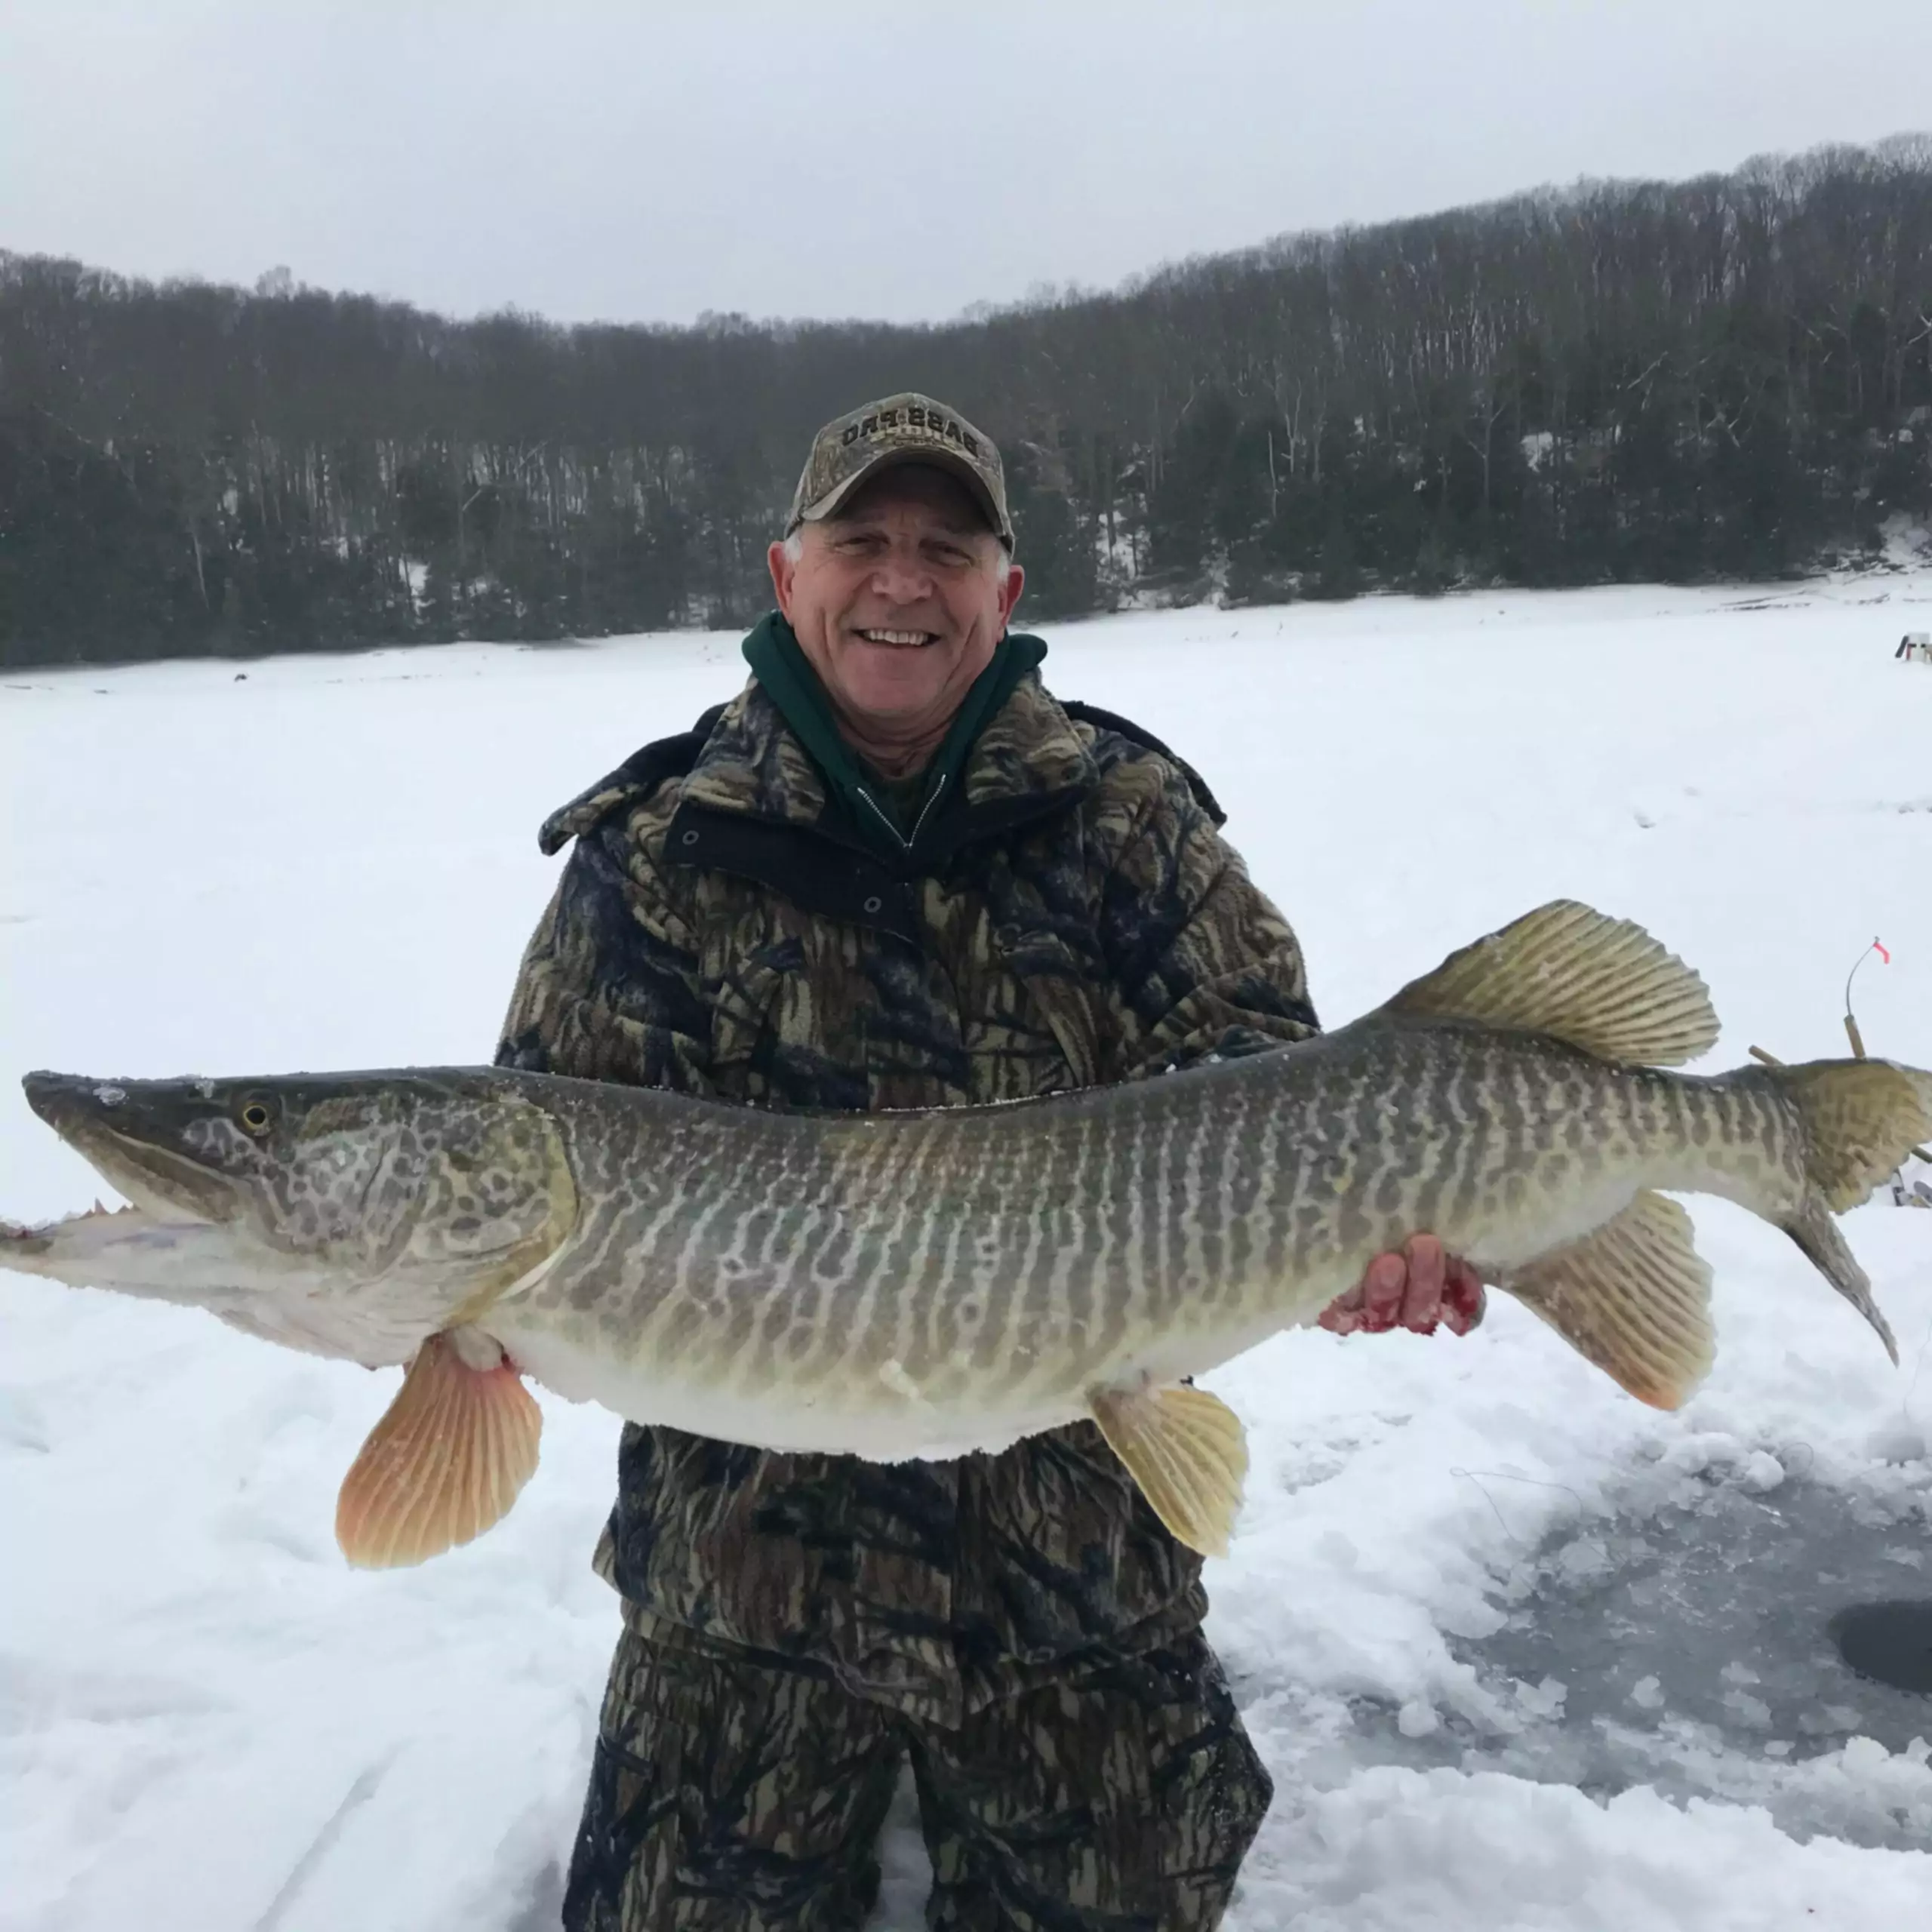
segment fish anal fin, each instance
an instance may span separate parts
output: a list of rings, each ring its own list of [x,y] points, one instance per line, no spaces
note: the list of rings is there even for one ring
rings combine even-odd
[[[432,1335],[418,1351],[395,1398],[364,1443],[340,1486],[336,1521],[337,1541],[350,1564],[363,1568],[412,1565],[476,1537],[506,1515],[537,1465],[542,1411],[497,1346],[475,1330],[460,1329]]]
[[[1681,1406],[1709,1371],[1715,1343],[1709,1312],[1710,1269],[1694,1247],[1691,1219],[1678,1203],[1644,1189],[1619,1214],[1590,1234],[1500,1277],[1497,1284],[1518,1298],[1632,1395],[1654,1407],[1671,1411]]]
[[[1225,1555],[1248,1466],[1244,1428],[1238,1417],[1217,1396],[1191,1386],[1095,1390],[1089,1398],[1093,1414],[1106,1440],[1168,1530],[1180,1543],[1203,1555]]]
[[[1551,1035],[1601,1059],[1622,1063],[1674,1066],[1695,1059],[1715,1044],[1720,1029],[1703,980],[1639,925],[1605,915],[1575,901],[1556,900],[1449,956],[1438,968],[1399,990],[1382,1010],[1408,1017],[1462,1020]]]

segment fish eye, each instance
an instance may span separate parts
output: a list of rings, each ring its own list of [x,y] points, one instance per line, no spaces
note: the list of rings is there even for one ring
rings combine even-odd
[[[266,1132],[271,1124],[272,1118],[269,1109],[262,1100],[257,1099],[245,1103],[239,1109],[238,1118],[241,1124],[250,1134],[259,1136]]]

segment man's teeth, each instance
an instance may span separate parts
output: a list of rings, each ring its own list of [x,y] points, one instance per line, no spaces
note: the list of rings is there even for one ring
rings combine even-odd
[[[891,645],[907,646],[922,645],[932,640],[935,634],[919,631],[905,631],[878,629],[861,629],[860,635],[869,641]]]

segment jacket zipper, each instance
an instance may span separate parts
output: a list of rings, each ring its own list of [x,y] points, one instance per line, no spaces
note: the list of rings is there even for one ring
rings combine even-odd
[[[863,786],[854,786],[858,794],[870,807],[905,853],[910,854],[944,786],[946,777],[942,773],[916,820],[909,836],[900,832],[894,819],[884,810]]]

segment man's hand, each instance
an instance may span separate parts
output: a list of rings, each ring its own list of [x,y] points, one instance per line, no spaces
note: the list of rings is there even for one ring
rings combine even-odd
[[[1466,1334],[1481,1321],[1487,1301],[1482,1282],[1464,1261],[1445,1255],[1439,1240],[1430,1235],[1417,1235],[1407,1241],[1401,1251],[1384,1253],[1371,1262],[1361,1284],[1330,1304],[1319,1318],[1319,1326],[1338,1334],[1386,1331],[1400,1326],[1421,1334],[1433,1333],[1440,1321],[1457,1335]]]

